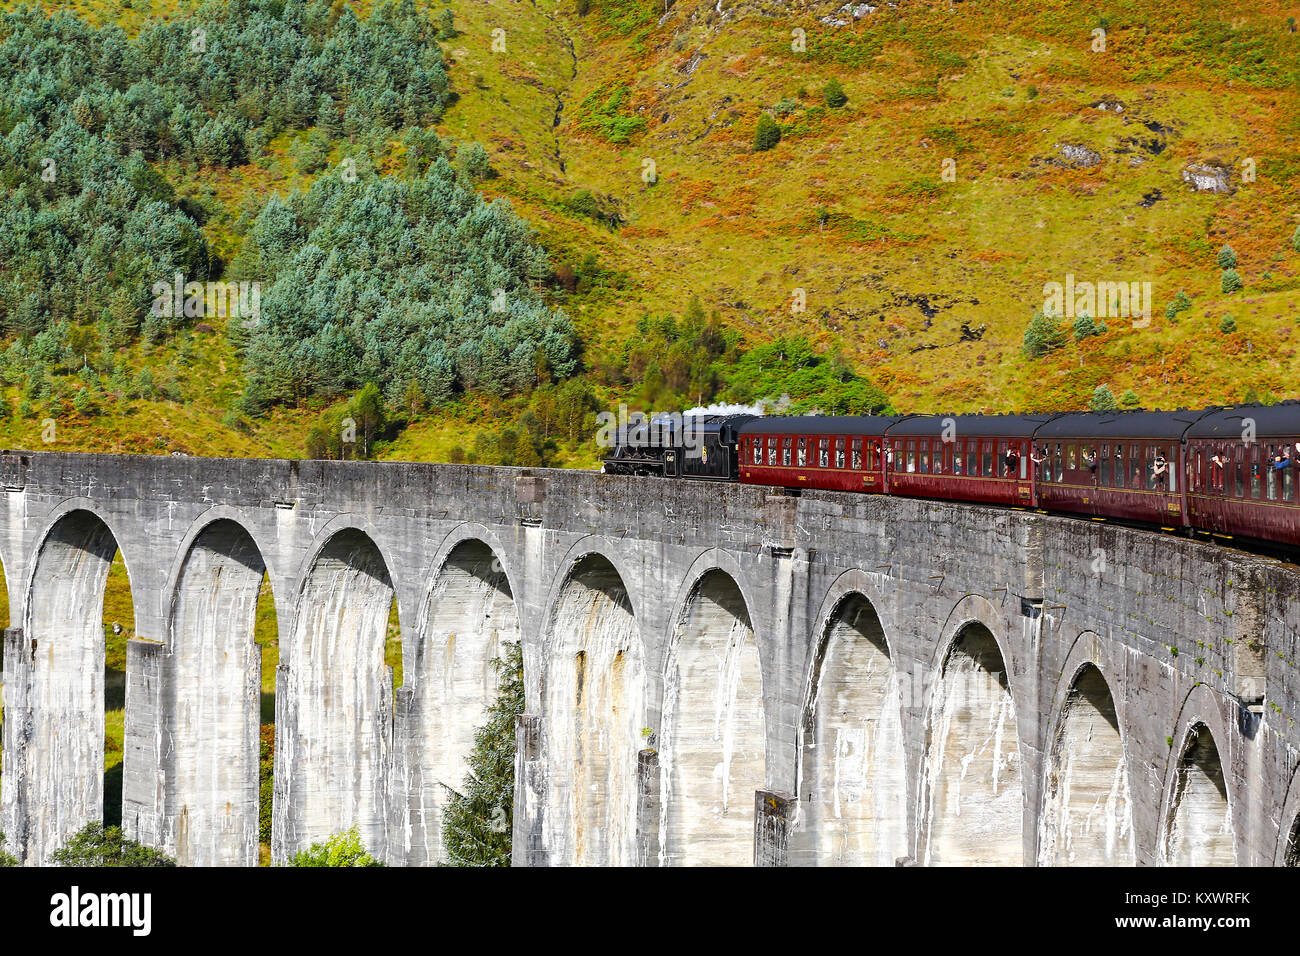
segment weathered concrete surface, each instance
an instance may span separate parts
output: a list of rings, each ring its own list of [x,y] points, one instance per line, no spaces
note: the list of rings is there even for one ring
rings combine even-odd
[[[495,685],[486,660],[517,633],[523,638],[528,715],[520,721],[514,852],[518,864],[657,862],[870,863],[1285,862],[1300,810],[1297,658],[1300,576],[1290,566],[1182,539],[1023,512],[832,493],[789,496],[757,488],[476,467],[37,454],[0,456],[0,547],[14,628],[6,635],[2,828],[29,863],[42,861],[79,824],[98,815],[102,782],[102,643],[96,643],[107,559],[120,546],[130,578],[140,637],[128,646],[124,824],[130,833],[197,863],[245,863],[254,858],[257,674],[247,626],[253,579],[264,566],[276,598],[281,638],[273,849],[278,859],[355,821],[373,851],[400,865],[438,860],[440,809]],[[395,598],[402,629],[404,684],[395,690],[382,656],[385,619]],[[755,821],[757,791],[791,795],[790,815]]]

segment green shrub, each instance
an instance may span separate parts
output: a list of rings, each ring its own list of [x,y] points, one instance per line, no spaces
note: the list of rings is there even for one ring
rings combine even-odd
[[[1080,341],[1092,336],[1100,335],[1106,332],[1107,328],[1103,320],[1094,320],[1086,313],[1082,313],[1075,320],[1072,326],[1075,340]]]
[[[1028,358],[1038,358],[1064,346],[1068,335],[1061,326],[1058,318],[1052,314],[1038,311],[1025,329],[1023,351]]]
[[[1292,246],[1295,251],[1300,252],[1300,226],[1298,226],[1293,234],[1291,242]]]
[[[1219,329],[1224,334],[1230,334],[1236,331],[1236,325],[1235,318],[1230,314],[1225,314],[1220,323]]]
[[[263,724],[260,728],[259,779],[259,843],[269,846],[271,842],[272,825],[274,754],[274,724]]]
[[[287,865],[293,867],[380,867],[385,865],[368,854],[361,841],[358,829],[355,825],[348,830],[335,834],[323,843],[315,843],[291,857]]]
[[[1173,299],[1167,307],[1165,313],[1166,319],[1172,319],[1181,312],[1190,309],[1191,305],[1191,301],[1187,294],[1183,290],[1179,290],[1175,295]]]
[[[826,83],[823,92],[823,98],[826,105],[832,108],[837,108],[841,107],[846,103],[848,98],[838,79],[833,78]]]
[[[438,28],[437,39],[444,40],[452,39],[459,35],[454,24],[454,15],[450,8],[443,10],[438,17]]]
[[[1221,275],[1221,291],[1225,294],[1229,294],[1241,290],[1243,286],[1241,278],[1237,271],[1232,268],[1226,268]]]
[[[106,827],[97,822],[87,825],[63,846],[52,854],[51,861],[54,865],[80,867],[176,867],[176,861],[155,849],[124,838],[119,827]]]
[[[1230,245],[1226,245],[1222,247],[1217,256],[1217,262],[1219,267],[1224,270],[1235,269],[1238,263],[1237,255]]]
[[[1136,392],[1132,389],[1128,389],[1120,399],[1120,404],[1126,408],[1136,408],[1140,403],[1140,399]]]
[[[754,143],[754,151],[768,151],[780,142],[781,136],[781,127],[768,113],[764,112],[759,115],[755,132]]]

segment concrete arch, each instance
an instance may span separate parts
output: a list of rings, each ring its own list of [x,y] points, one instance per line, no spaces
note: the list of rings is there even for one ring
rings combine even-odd
[[[178,545],[175,554],[167,568],[165,591],[169,603],[162,610],[169,618],[173,612],[182,575],[197,540],[219,521],[236,525],[250,541],[261,559],[270,581],[273,597],[279,610],[282,596],[287,594],[286,574],[300,571],[277,565],[278,548],[246,510],[225,505],[214,505],[201,513],[192,521]],[[163,639],[170,644],[172,634],[169,628]]]
[[[563,570],[549,585],[544,607],[551,610],[556,607],[561,591],[567,583],[571,569],[582,560],[591,555],[598,555],[612,566],[625,586],[627,598],[633,616],[639,621],[643,620],[643,602],[638,585],[640,579],[629,559],[615,543],[619,540],[597,535],[585,535],[569,546],[556,565]]]
[[[1282,806],[1279,822],[1278,840],[1274,862],[1274,866],[1300,867],[1300,767],[1296,767],[1292,774]]]
[[[109,568],[121,542],[107,521],[78,501],[67,501],[44,524],[26,586],[23,617],[24,645],[29,651],[25,713],[31,727],[20,752],[5,755],[6,786],[23,788],[15,798],[26,806],[16,817],[28,825],[25,833],[9,837],[29,863],[47,863],[50,854],[87,823],[103,819],[105,714],[103,605]]]
[[[6,560],[3,551],[0,551],[0,582],[3,582],[3,588],[0,588],[0,595],[3,599],[5,612],[0,623],[0,627],[6,628],[11,626],[11,618],[16,605],[10,590],[11,569],[13,565]]]
[[[216,866],[254,866],[258,852],[261,654],[254,637],[257,603],[266,566],[260,549],[246,528],[232,519],[208,515],[210,519],[190,535],[172,588],[168,611],[169,678],[164,687],[162,701],[167,730],[161,760],[164,767],[164,846],[183,865]]]
[[[404,624],[419,620],[420,609],[427,597],[427,585],[420,579],[421,587],[417,588],[406,586],[411,582],[405,579],[399,580],[394,571],[405,566],[399,561],[389,561],[387,555],[391,550],[381,529],[372,521],[359,513],[338,514],[316,531],[311,544],[292,573],[292,595],[300,597],[303,583],[318,563],[319,555],[343,532],[355,532],[368,539],[383,562],[393,591],[391,598],[396,601],[399,620]],[[292,607],[295,615],[299,604],[295,602]],[[282,661],[285,649],[282,642]]]
[[[437,554],[416,640],[404,642],[405,672],[412,707],[406,718],[413,734],[407,756],[409,779],[405,859],[408,864],[432,863],[444,858],[441,822],[450,789],[462,791],[476,729],[481,726],[498,688],[498,673],[493,661],[505,654],[505,645],[520,641],[520,623],[514,592],[498,539],[479,526],[463,525],[446,538]]]
[[[322,532],[299,580],[297,604],[288,663],[282,663],[277,716],[275,760],[277,783],[273,856],[281,860],[309,844],[356,825],[366,849],[377,858],[386,858],[388,849],[386,822],[392,734],[392,670],[384,663],[384,641],[395,590],[387,563],[374,539],[350,520]]]
[[[823,865],[892,865],[908,852],[907,792],[900,692],[889,641],[877,609],[880,605],[862,592],[876,590],[862,572],[853,571],[839,576],[818,616],[818,640],[807,677],[799,747],[799,822],[791,847],[792,862]]]
[[[1223,769],[1223,755],[1218,742],[1229,740],[1227,727],[1221,713],[1219,703],[1206,685],[1197,684],[1188,692],[1181,709],[1166,774],[1164,808],[1162,815],[1161,854],[1165,865],[1216,866],[1236,866],[1236,845],[1233,809],[1235,802]]]
[[[707,554],[695,563],[706,566],[697,577],[690,578],[666,655],[662,742],[661,859],[667,865],[742,865],[753,861],[754,791],[766,785],[766,723],[760,655],[747,600],[737,579],[722,567],[724,562]]]
[[[1038,836],[1038,860],[1040,865],[1136,865],[1136,851],[1128,773],[1127,749],[1113,686],[1094,659],[1098,656],[1097,635],[1087,631],[1073,646],[1054,699],[1051,742]]]
[[[637,862],[637,753],[646,743],[640,734],[645,724],[646,672],[641,632],[623,576],[605,555],[590,550],[569,566],[547,619],[546,746],[551,775],[542,840],[552,862],[568,865],[630,865]]]
[[[927,865],[1022,865],[1024,861],[1024,790],[1015,699],[1004,642],[999,641],[996,616],[986,600],[972,595],[960,602],[949,617],[950,627],[936,657],[923,769],[921,827],[922,861]]]

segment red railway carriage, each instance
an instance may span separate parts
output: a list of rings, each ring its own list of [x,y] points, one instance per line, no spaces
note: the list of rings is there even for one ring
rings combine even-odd
[[[738,428],[740,481],[744,483],[800,488],[885,492],[884,435],[888,427],[903,419],[896,416],[775,416],[754,419]]]
[[[1053,416],[930,415],[905,418],[888,430],[890,460],[887,464],[889,494],[1024,506],[1034,505],[1034,492],[1030,469],[1029,454],[1034,431]]]
[[[1184,527],[1187,513],[1184,483],[1183,435],[1206,412],[1181,410],[1173,412],[1144,411],[1065,414],[1042,426],[1035,435],[1038,503],[1044,509],[1121,520],[1147,522],[1169,527]]]
[[[1191,527],[1218,536],[1300,545],[1300,439],[1300,404],[1288,402],[1272,406],[1248,406],[1211,410],[1186,431],[1187,510]]]

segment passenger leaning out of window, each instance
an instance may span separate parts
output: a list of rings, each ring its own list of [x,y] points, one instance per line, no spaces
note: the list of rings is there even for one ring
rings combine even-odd
[[[1166,488],[1168,476],[1168,465],[1166,459],[1161,455],[1157,453],[1152,466],[1152,477],[1156,486],[1162,489]]]

